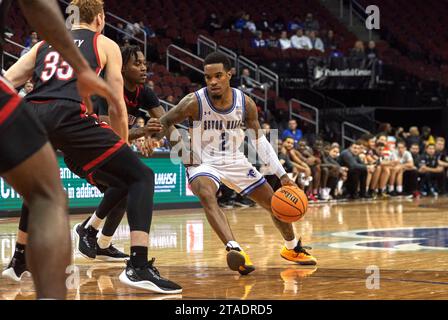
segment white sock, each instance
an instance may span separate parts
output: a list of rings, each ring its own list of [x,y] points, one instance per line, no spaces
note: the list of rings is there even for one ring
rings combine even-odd
[[[295,237],[293,240],[287,241],[285,239],[285,244],[286,248],[290,250],[294,249],[297,245],[298,241]]]
[[[393,192],[394,190],[394,185],[389,185],[389,192]]]
[[[101,232],[97,240],[98,245],[101,249],[105,249],[109,247],[110,246],[112,241],[112,237],[108,236],[106,236],[102,233]]]
[[[401,193],[402,191],[403,193],[403,186],[401,185],[397,185],[397,192]]]
[[[341,192],[344,181],[343,180],[339,180],[337,184],[337,189],[339,193]]]
[[[235,241],[229,241],[226,246],[227,247],[231,248],[232,249],[237,249],[237,248],[241,250],[242,252],[242,249],[240,245]]]
[[[91,217],[85,226],[86,230],[89,226],[91,226],[98,231],[102,223],[103,219],[98,218],[95,212]]]

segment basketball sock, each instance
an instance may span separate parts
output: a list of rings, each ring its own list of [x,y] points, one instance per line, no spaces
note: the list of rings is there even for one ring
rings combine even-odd
[[[403,186],[401,185],[397,185],[397,189],[396,187],[397,191],[397,192],[402,193],[403,191]]]
[[[394,190],[394,185],[389,185],[389,192],[393,192]]]
[[[385,187],[381,189],[381,193],[385,193],[386,191],[386,187]]]
[[[229,241],[226,245],[226,249],[228,249],[228,251],[232,249],[240,249],[237,251],[243,251],[242,247],[235,241]]]
[[[97,240],[98,245],[101,249],[105,249],[107,248],[111,245],[112,237],[110,236],[106,236],[102,233],[101,232]]]
[[[103,219],[98,218],[95,212],[91,217],[85,226],[85,230],[86,229],[90,226],[91,226],[98,231],[102,223]]]
[[[132,265],[137,268],[143,267],[147,262],[148,260],[148,247],[138,246],[131,246],[130,252],[131,252],[130,258],[131,262]]]
[[[295,239],[289,241],[285,240],[285,245],[288,250],[290,250],[294,249],[297,245],[298,242],[296,238],[293,238]]]

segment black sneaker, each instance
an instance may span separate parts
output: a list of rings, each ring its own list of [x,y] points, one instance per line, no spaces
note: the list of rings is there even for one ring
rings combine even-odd
[[[217,203],[219,204],[219,207],[226,209],[230,209],[234,208],[234,201],[230,200],[229,201],[221,202]]]
[[[121,282],[135,288],[141,289],[157,293],[166,294],[177,294],[182,292],[182,287],[175,283],[171,281],[160,276],[160,273],[154,265],[154,258],[147,263],[144,267],[138,268],[133,267],[130,260],[126,261],[126,269],[120,274],[119,279]]]
[[[243,199],[239,199],[234,202],[235,207],[246,208],[252,207],[253,203],[250,199],[244,198]]]
[[[75,248],[81,255],[87,259],[95,259],[97,251],[97,240],[96,236],[99,230],[95,230],[91,225],[87,229],[81,224],[76,224],[73,228],[73,232],[75,239]]]
[[[128,255],[114,247],[112,243],[108,248],[103,249],[101,248],[97,245],[96,255],[96,259],[98,259],[104,261],[117,261],[121,262],[126,259],[130,257]]]
[[[25,261],[17,258],[13,257],[8,266],[2,273],[2,276],[10,279],[17,282],[20,282],[23,276],[27,274],[27,275],[31,276],[31,274],[28,270]]]

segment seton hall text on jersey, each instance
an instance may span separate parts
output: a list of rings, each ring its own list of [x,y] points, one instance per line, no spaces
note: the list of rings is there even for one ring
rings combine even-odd
[[[203,123],[203,130],[220,130],[227,129],[225,130],[237,129],[242,127],[242,121],[240,120],[233,120],[229,121],[221,120],[204,120]]]

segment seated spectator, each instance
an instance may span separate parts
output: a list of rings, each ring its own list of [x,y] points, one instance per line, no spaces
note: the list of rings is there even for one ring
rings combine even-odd
[[[234,67],[233,66],[230,70],[232,76],[231,77],[230,81],[231,87],[236,88],[240,87],[241,81],[240,77],[238,77],[236,68]]]
[[[281,49],[284,50],[291,48],[291,41],[288,37],[288,35],[286,31],[282,31],[281,34],[281,36],[279,40],[280,46]]]
[[[324,48],[324,44],[323,42],[317,35],[316,31],[311,31],[310,34],[310,40],[312,45],[312,49],[318,50],[322,52],[326,51],[325,50]]]
[[[274,32],[274,28],[270,25],[270,23],[268,19],[268,16],[266,12],[264,12],[262,13],[262,17],[260,20],[256,25],[258,30],[266,32]]]
[[[148,80],[147,83],[148,87],[152,90],[154,91],[154,85],[155,87],[154,82],[155,81],[149,80]]]
[[[143,21],[141,21],[137,24],[139,25],[135,25],[135,35],[137,36],[144,32],[146,33],[146,37],[149,38],[154,38],[156,35],[154,31],[150,28],[150,26],[145,25]]]
[[[242,31],[246,26],[247,21],[246,17],[247,17],[245,13],[243,12],[240,16],[235,22],[233,26],[233,28],[237,31],[242,32]]]
[[[143,137],[138,138],[132,141],[131,144],[131,148],[134,152],[141,153],[145,144],[146,139],[145,139],[144,135]]]
[[[145,126],[145,122],[144,118],[140,117],[139,116],[136,120],[136,122],[134,126],[137,128],[143,128]]]
[[[431,135],[431,128],[427,126],[423,126],[425,127],[422,127],[422,134],[420,138],[422,142],[423,145],[420,147],[425,148],[429,144],[435,144],[435,140],[434,136]]]
[[[363,59],[367,56],[365,54],[365,50],[364,43],[361,41],[356,41],[353,49],[351,49],[350,53],[350,57],[352,58]]]
[[[253,91],[254,88],[258,87],[257,85],[252,78],[251,78],[249,69],[248,68],[244,68],[242,71],[241,78],[240,76],[241,82],[241,88],[245,91],[249,91],[249,92]]]
[[[321,167],[320,169],[321,160],[315,156],[313,150],[308,145],[307,141],[302,138],[299,142],[297,146],[297,150],[299,151],[298,155],[301,159],[303,161],[310,167],[312,174],[312,185],[308,188],[307,193],[308,197],[313,201],[317,201],[319,192],[321,176]]]
[[[18,94],[19,96],[23,98],[24,97],[34,89],[34,85],[31,81],[27,81],[24,86],[20,91]]]
[[[267,46],[269,48],[279,48],[280,46],[279,40],[276,38],[274,34],[271,34],[268,40],[266,40]]]
[[[410,149],[413,144],[418,144],[420,148],[422,144],[418,127],[414,126],[413,126],[409,128],[409,134],[406,140],[407,147]]]
[[[257,31],[256,33],[256,37],[252,39],[251,43],[251,47],[254,48],[262,48],[267,47],[267,43],[266,42],[263,38],[263,35],[261,31]]]
[[[442,184],[440,190],[439,190],[441,194],[445,194],[446,192],[447,175],[446,174],[448,166],[448,156],[447,152],[445,148],[445,138],[441,137],[437,137],[435,147],[439,165],[443,167],[444,169],[443,179]]]
[[[328,148],[324,153],[323,161],[321,165],[322,169],[326,167],[329,169],[329,179],[327,185],[333,192],[333,197],[337,199],[342,195],[342,190],[343,184],[347,179],[348,168],[344,167],[339,164],[338,159],[340,155],[340,148],[338,144],[331,144]]]
[[[402,185],[406,185],[411,194],[415,196],[418,191],[418,174],[417,169],[414,163],[412,155],[406,148],[406,143],[402,140],[397,141],[397,148],[392,154],[392,159],[398,161],[398,167],[397,176],[395,177],[395,181],[390,182],[393,184],[396,183],[396,189],[392,195],[403,195],[404,190]]]
[[[304,26],[303,25],[300,21],[299,17],[297,16],[295,16],[292,20],[288,22],[287,29],[290,32],[294,32],[299,29],[303,29]]]
[[[277,16],[273,23],[274,32],[282,32],[282,31],[287,29],[287,25],[286,27],[283,17],[279,16]]]
[[[313,14],[312,13],[308,13],[306,16],[305,20],[304,25],[305,30],[316,31],[318,31],[320,28],[319,22],[313,18]]]
[[[328,186],[330,182],[331,183],[336,180],[339,176],[339,166],[337,167],[328,163],[324,163],[324,158],[329,154],[325,151],[327,146],[322,139],[318,138],[315,142],[313,146],[313,156],[320,160],[321,177],[320,178],[319,199],[327,201],[331,199],[330,193],[332,188]]]
[[[439,191],[443,180],[443,167],[439,164],[438,159],[435,153],[435,145],[430,143],[426,147],[425,152],[420,159],[420,165],[418,171],[420,175],[421,179],[421,187],[420,185],[422,195],[426,196],[427,195],[438,196]]]
[[[33,39],[38,40],[34,43],[37,43],[39,41],[37,33],[38,32],[32,31],[28,37],[26,39],[24,45],[26,47],[32,47],[32,45]]]
[[[354,141],[349,148],[341,152],[339,160],[340,165],[348,168],[348,174],[346,184],[346,194],[348,199],[358,199],[359,197],[366,198],[370,198],[370,196],[365,192],[366,188],[366,184],[367,174],[369,171],[373,173],[375,167],[372,165],[365,165],[359,157],[361,150],[362,141]]]
[[[295,32],[297,33],[291,37],[291,45],[293,48],[307,50],[311,50],[312,48],[312,44],[310,38],[304,35],[303,29],[299,29]]]
[[[367,50],[366,51],[366,57],[369,59],[373,59],[378,58],[378,52],[376,48],[376,44],[375,41],[371,40],[372,41],[369,41]]]
[[[324,41],[324,47],[328,49],[329,50],[333,51],[337,50],[338,46],[338,42],[336,40],[335,35],[333,30],[329,30],[324,38],[323,43]]]
[[[205,29],[212,35],[213,35],[215,31],[219,30],[222,28],[222,24],[220,20],[218,18],[216,14],[216,13],[212,12],[205,22]]]
[[[294,119],[292,119],[288,121],[288,129],[285,129],[282,134],[281,138],[284,140],[288,137],[292,137],[294,140],[294,144],[297,145],[297,143],[301,140],[303,135],[302,132],[298,127],[297,121]]]
[[[248,13],[246,16],[246,23],[244,28],[248,30],[253,33],[255,33],[257,31],[256,24],[250,19],[250,15]]]

